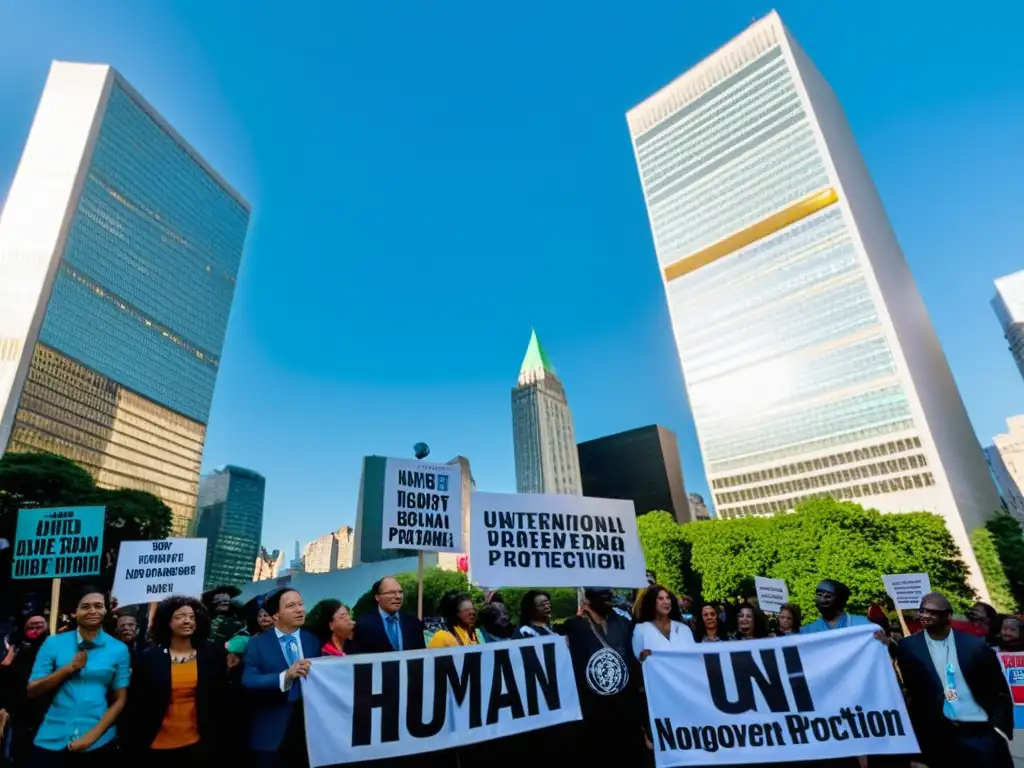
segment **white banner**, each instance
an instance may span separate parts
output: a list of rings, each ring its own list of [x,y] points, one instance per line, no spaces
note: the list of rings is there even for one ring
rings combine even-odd
[[[860,626],[842,630],[745,642],[702,644],[671,651],[654,651],[642,664],[657,768],[807,761],[878,754],[917,754],[918,746],[886,647],[874,637],[875,627]]]
[[[897,610],[917,610],[920,606],[922,598],[931,591],[929,575],[924,573],[908,574],[883,575],[883,582],[886,592],[892,599]]]
[[[755,587],[759,606],[762,611],[778,613],[783,605],[789,602],[788,588],[784,579],[777,579],[755,576]]]
[[[308,677],[302,682],[307,744],[311,768],[403,756],[445,749],[579,720],[581,715],[571,658],[564,637],[548,637],[529,640],[445,649],[313,659]]]
[[[388,458],[386,462],[382,522],[382,548],[462,553],[462,493],[461,468],[459,464],[435,464],[416,460]]]
[[[633,501],[559,495],[473,493],[471,505],[470,555],[469,563],[472,580],[477,583],[507,587],[569,587],[602,586],[617,588],[634,588],[647,586],[645,558],[638,537]]]
[[[125,541],[121,543],[112,594],[122,606],[156,602],[172,595],[198,597],[202,594],[205,571],[207,539],[174,538],[173,539],[142,541]]]

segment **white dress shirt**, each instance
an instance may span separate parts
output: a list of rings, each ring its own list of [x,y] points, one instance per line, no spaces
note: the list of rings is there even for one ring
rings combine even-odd
[[[656,626],[653,622],[644,622],[636,625],[633,632],[632,641],[632,648],[635,656],[639,659],[640,653],[644,650],[670,650],[693,645],[695,642],[692,630],[686,625],[673,620],[670,625],[670,632],[667,638]]]
[[[281,652],[285,659],[286,663],[290,665],[288,657],[285,653],[284,646],[281,639],[290,636],[294,638],[297,648],[297,660],[302,660],[304,656],[301,640],[298,629],[289,634],[283,632],[276,627],[273,628]],[[280,688],[282,692],[287,692],[294,681],[286,679],[287,670],[280,675]]]

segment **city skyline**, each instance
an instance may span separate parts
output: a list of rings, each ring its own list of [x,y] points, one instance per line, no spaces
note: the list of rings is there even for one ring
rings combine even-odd
[[[622,113],[737,34],[767,8],[750,2],[715,10],[652,2],[645,15],[548,9],[544,28],[479,7],[451,15],[423,8],[396,15],[382,8],[330,9],[315,29],[297,18],[238,17],[227,10],[100,2],[89,6],[46,0],[0,9],[0,200],[5,196],[52,58],[112,62],[254,205],[256,213],[241,275],[207,438],[204,470],[229,462],[256,468],[268,477],[266,542],[289,551],[295,537],[307,540],[354,518],[362,455],[408,455],[412,443],[425,439],[440,456],[469,455],[481,490],[513,491],[514,461],[508,426],[509,361],[521,356],[524,328],[537,325],[570,392],[578,442],[656,422],[678,433],[688,489],[710,498],[688,415],[663,296]],[[1024,388],[989,305],[995,278],[1020,269],[1018,211],[1024,120],[1016,94],[1023,71],[1009,35],[1019,8],[996,30],[975,20],[894,7],[883,26],[870,8],[811,8],[784,1],[778,10],[843,102],[983,443],[1002,430],[1005,417],[1018,411]],[[414,341],[414,332],[453,331],[461,341],[458,355],[441,358],[438,347]],[[464,194],[485,156],[489,164],[489,194]],[[435,84],[426,90],[407,86],[410,70]],[[374,60],[364,78],[336,77]],[[954,56],[935,40],[964,41]],[[406,191],[380,204],[400,178]],[[378,55],[382,29],[388,29],[387,57]],[[342,47],[326,30],[343,29]]]

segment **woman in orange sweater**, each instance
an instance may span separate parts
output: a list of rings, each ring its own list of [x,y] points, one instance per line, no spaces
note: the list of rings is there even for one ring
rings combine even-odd
[[[217,752],[218,715],[223,715],[221,708],[226,687],[227,669],[223,645],[208,642],[209,617],[201,603],[195,599],[175,596],[162,601],[157,607],[150,630],[155,644],[140,655],[133,670],[127,710],[133,724],[128,734],[137,750],[146,750],[147,768],[180,767],[196,759],[203,759]]]

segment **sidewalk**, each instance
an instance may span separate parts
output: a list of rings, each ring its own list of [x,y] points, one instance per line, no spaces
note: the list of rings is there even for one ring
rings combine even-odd
[[[1024,768],[1024,730],[1015,730],[1013,739],[1010,743],[1010,748],[1014,761],[1015,768]]]

